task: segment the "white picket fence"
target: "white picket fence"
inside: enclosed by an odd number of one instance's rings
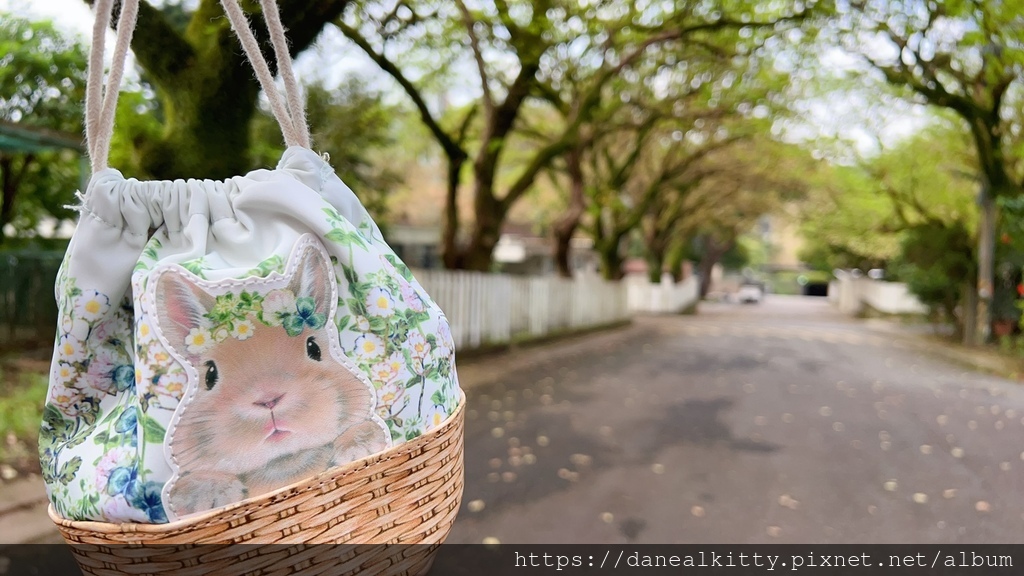
[[[651,283],[646,275],[629,276],[623,280],[627,287],[628,308],[630,312],[652,314],[667,314],[680,313],[695,304],[699,298],[699,284],[696,277],[692,276],[681,282],[675,283],[671,275],[665,274],[659,284]]]
[[[484,346],[506,344],[515,340],[541,337],[550,334],[585,329],[629,320],[625,284],[605,281],[595,276],[587,275],[568,280],[555,277],[527,277],[462,271],[420,270],[413,274],[444,312],[451,324],[453,338],[457,348],[472,349]]]

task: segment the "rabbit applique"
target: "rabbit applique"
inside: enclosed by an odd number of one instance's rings
[[[383,451],[393,445],[387,426],[376,414],[376,396],[372,386],[348,360],[340,348],[334,316],[337,304],[337,281],[326,250],[309,236],[299,241],[290,258],[284,275],[275,274],[263,279],[204,281],[175,264],[158,271],[151,280],[159,333],[168,349],[190,374],[190,389],[169,428],[165,448],[176,475],[164,486],[163,501],[179,518],[265,493],[340,465]]]

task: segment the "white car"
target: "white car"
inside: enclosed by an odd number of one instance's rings
[[[747,283],[740,286],[740,287],[736,294],[736,299],[742,303],[759,303],[763,300],[764,290],[761,285],[752,283]]]

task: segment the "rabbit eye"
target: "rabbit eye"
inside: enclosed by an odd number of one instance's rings
[[[217,383],[219,378],[219,375],[217,367],[214,361],[209,360],[205,362],[206,369],[205,378],[205,383],[207,390],[212,390]]]
[[[307,339],[306,344],[306,350],[307,356],[311,359],[315,361],[321,361],[321,350],[319,346],[316,342],[314,337],[311,336]]]

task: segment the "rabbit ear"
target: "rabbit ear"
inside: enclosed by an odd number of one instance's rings
[[[206,322],[204,317],[215,303],[215,299],[176,270],[170,269],[160,275],[157,282],[155,296],[158,326],[171,345],[180,350],[185,349],[185,342],[190,330],[198,327]]]
[[[319,312],[325,312],[324,307],[332,291],[332,281],[331,266],[323,251],[314,246],[307,246],[300,251],[298,255],[299,261],[295,275],[290,282],[289,286],[297,298],[308,297],[313,299]]]

